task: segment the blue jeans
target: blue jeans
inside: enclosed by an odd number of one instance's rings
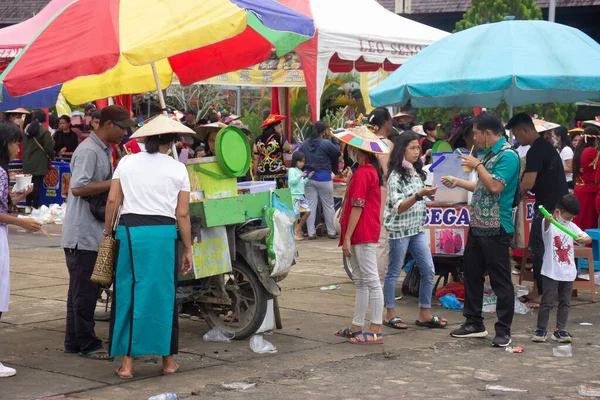
[[[395,287],[400,276],[407,251],[410,251],[420,272],[419,303],[419,308],[431,308],[431,300],[435,274],[435,270],[430,248],[424,231],[416,235],[397,239],[389,239],[389,263],[384,285],[384,300],[385,308],[395,308]]]

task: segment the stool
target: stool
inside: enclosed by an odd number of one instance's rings
[[[534,276],[533,269],[527,270],[527,259],[529,258],[531,251],[527,248],[522,250],[523,251],[523,255],[521,261],[521,266],[519,278],[519,285],[522,285],[523,280],[524,281],[528,281],[533,282],[534,280]]]
[[[574,251],[574,257],[578,260],[580,267],[577,269],[581,269],[581,263],[585,260],[587,265],[586,267],[589,271],[589,280],[585,280],[576,278],[573,288],[575,297],[577,294],[577,290],[591,290],[591,294],[592,302],[596,303],[596,293],[594,271],[594,266],[595,266],[593,249],[586,247],[575,246]],[[594,238],[594,242],[597,243],[595,239]]]
[[[592,239],[592,246],[594,265],[594,269],[600,271],[600,229],[589,229],[585,231]],[[578,265],[578,276],[581,269],[588,269],[588,263],[587,259],[580,259]]]

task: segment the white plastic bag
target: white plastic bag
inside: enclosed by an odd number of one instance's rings
[[[231,332],[221,329],[217,327],[213,327],[212,329],[203,336],[203,340],[209,342],[224,342],[229,343],[234,338],[235,334]]]
[[[523,315],[528,313],[530,310],[530,308],[519,300],[515,298],[514,303],[514,310],[515,314],[519,314]]]
[[[274,277],[285,275],[289,273],[294,260],[296,251],[292,228],[295,221],[295,218],[292,213],[276,210],[273,214],[274,235],[273,238],[273,250],[276,255],[275,264],[272,271],[271,276]]]
[[[276,353],[277,351],[276,347],[271,343],[263,339],[262,335],[254,335],[250,340],[250,347],[252,351],[259,354],[270,353]]]

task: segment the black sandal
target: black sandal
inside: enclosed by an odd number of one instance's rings
[[[422,327],[426,327],[432,329],[441,329],[446,328],[447,324],[447,321],[442,321],[442,319],[436,316],[433,316],[431,320],[427,322],[422,322],[418,320],[414,323],[418,326]]]
[[[395,329],[404,330],[409,329],[407,325],[402,319],[398,317],[394,317],[388,321],[383,320],[383,325]],[[404,324],[404,326],[398,326],[398,324]]]

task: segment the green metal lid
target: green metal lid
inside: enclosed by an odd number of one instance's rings
[[[216,139],[215,148],[217,160],[224,173],[232,177],[240,177],[245,176],[249,168],[251,159],[250,145],[245,134],[239,128],[232,126],[220,130]]]

